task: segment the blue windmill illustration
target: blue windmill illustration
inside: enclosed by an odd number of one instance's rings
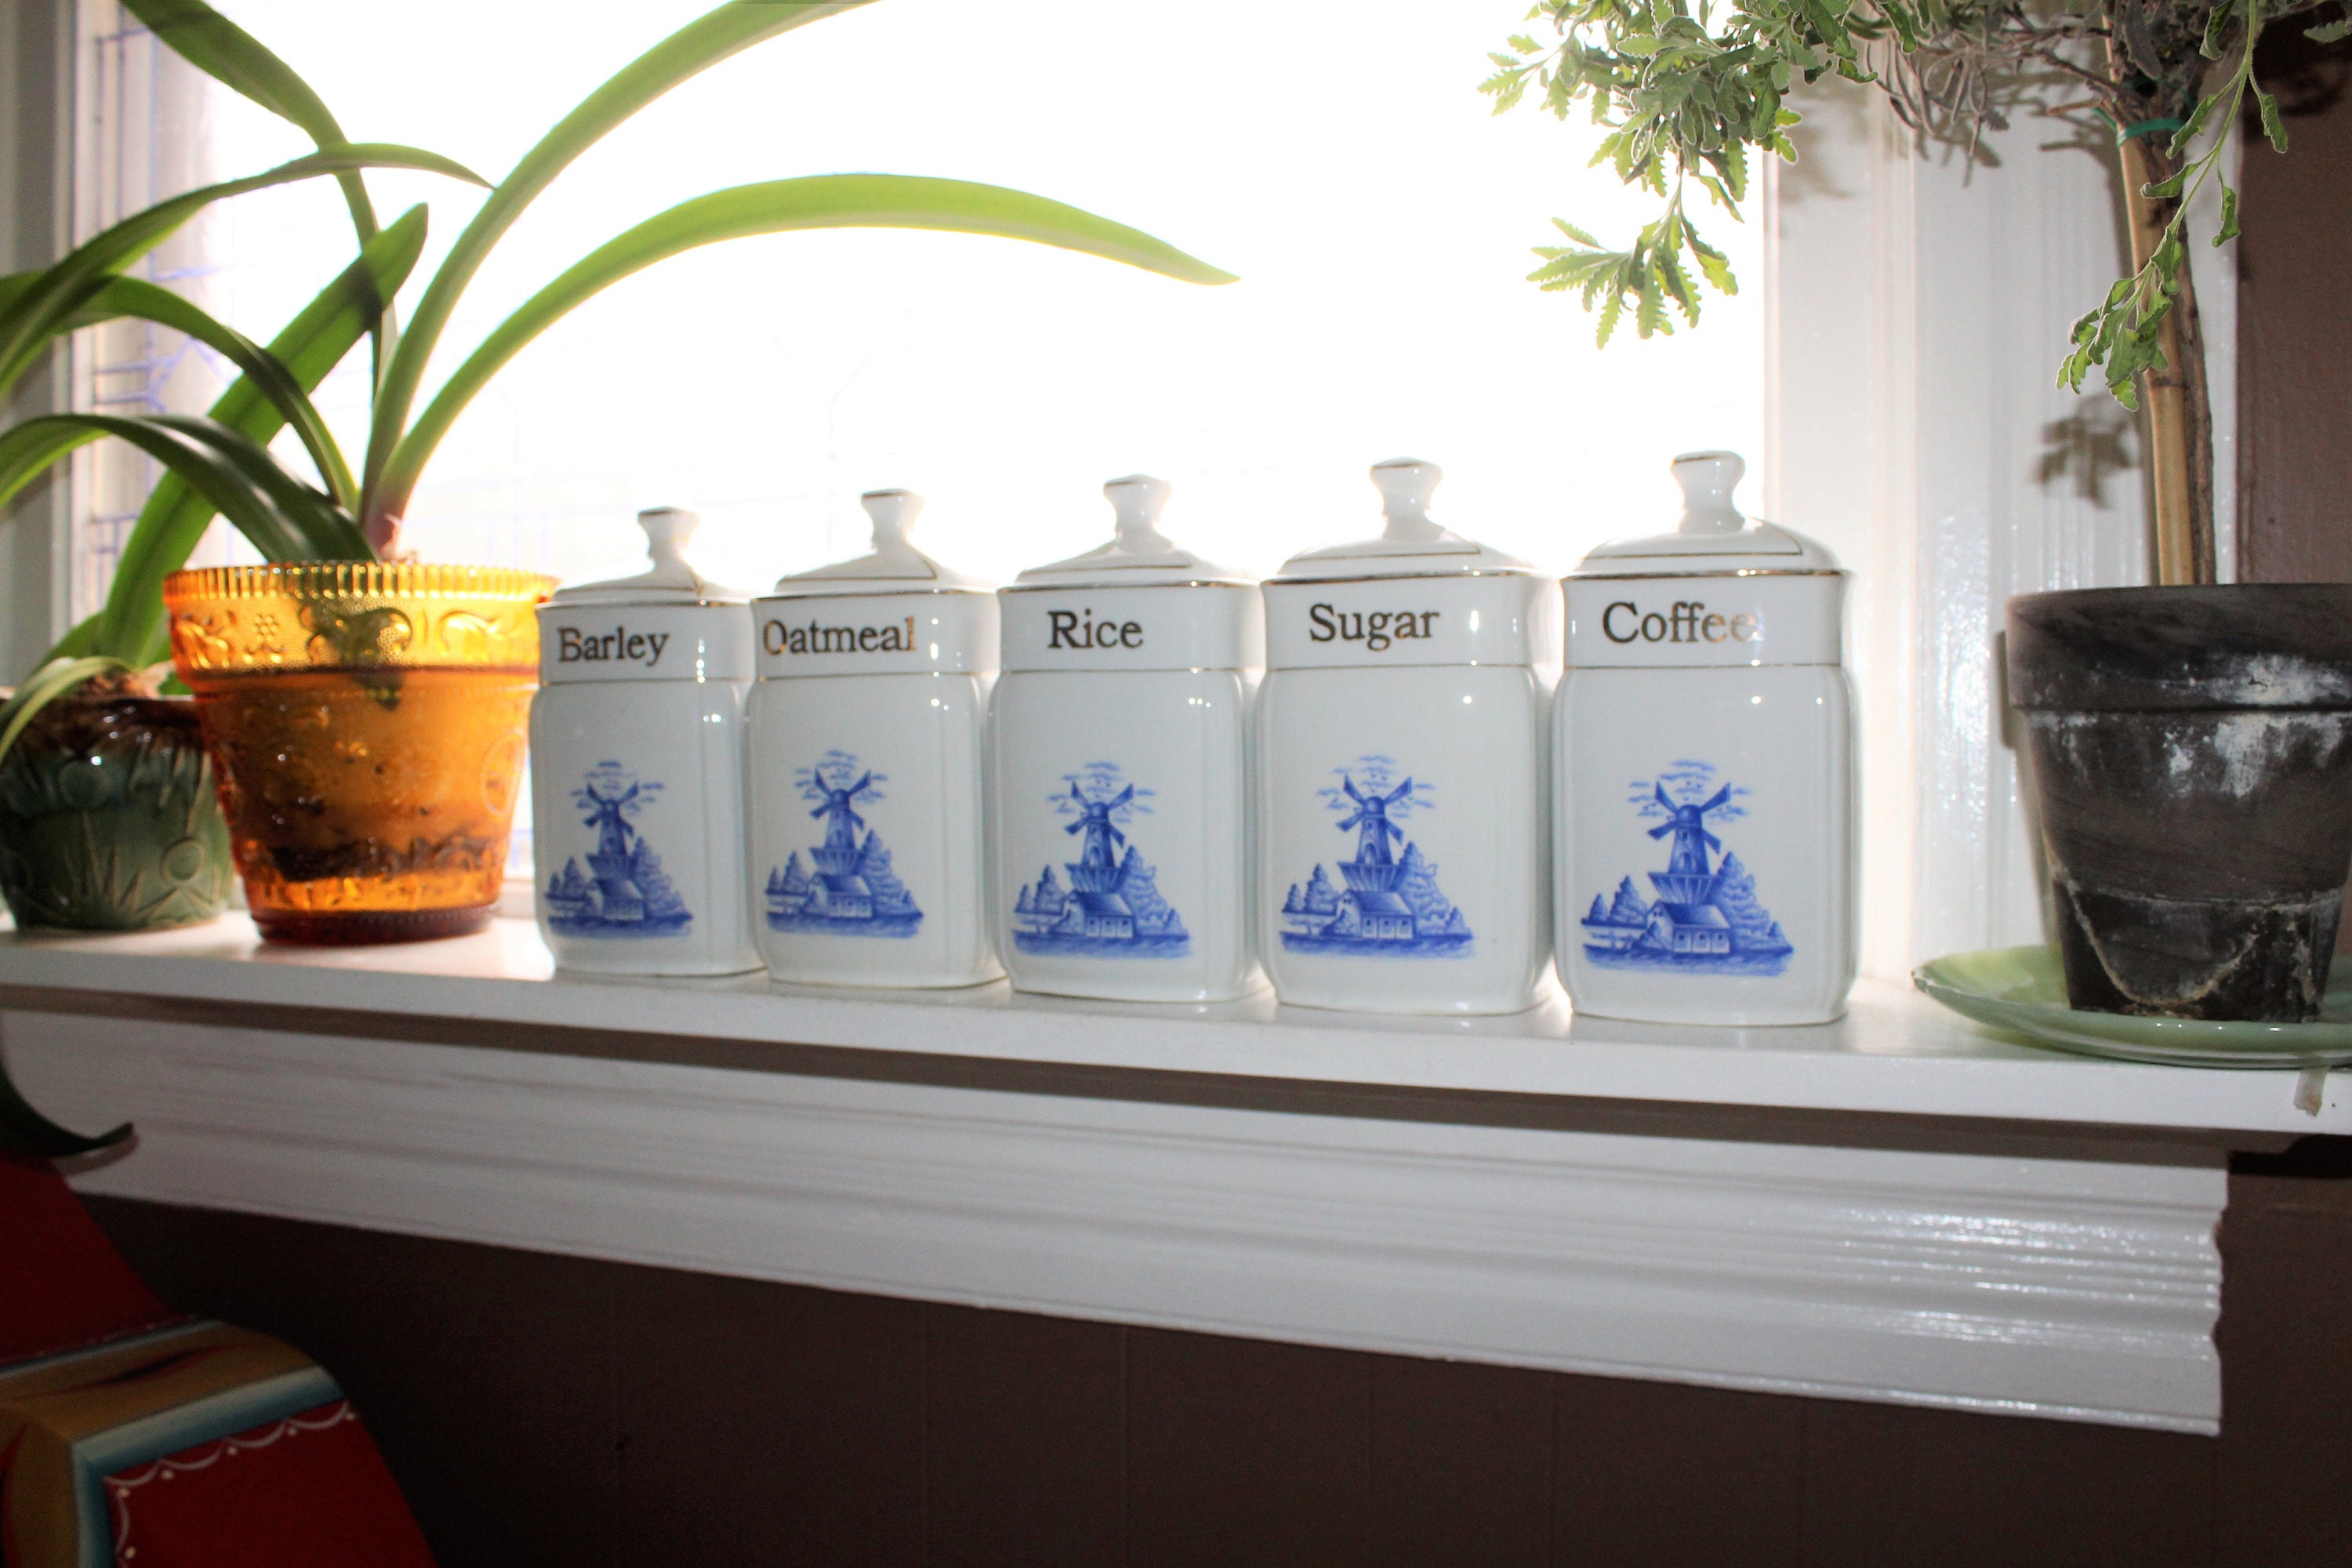
[[[827,822],[824,844],[813,848],[810,855],[818,870],[812,879],[812,904],[835,919],[864,919],[872,916],[872,894],[859,872],[861,855],[856,833],[866,825],[852,802],[873,783],[870,769],[845,788],[817,781],[825,799],[809,816]]]
[[[860,799],[873,804],[885,798],[877,785],[887,776],[862,765],[847,752],[829,752],[815,764],[796,775],[803,799],[816,803],[809,816],[825,823],[824,841],[808,850],[814,872],[804,871],[796,851],[782,867],[772,868],[766,891],[772,929],[862,936],[908,936],[919,926],[922,914],[903,882],[894,874],[890,854],[856,808]]]
[[[1121,940],[1133,936],[1133,911],[1121,895],[1122,871],[1117,850],[1127,841],[1110,814],[1133,801],[1135,791],[1131,783],[1116,795],[1097,801],[1087,798],[1075,780],[1070,784],[1070,795],[1081,815],[1065,826],[1066,833],[1084,835],[1080,862],[1068,864],[1074,900],[1081,910],[1084,936]]]
[[[1702,763],[1685,762],[1654,780],[1637,781],[1632,802],[1640,816],[1655,821],[1646,837],[1671,840],[1667,869],[1646,873],[1657,896],[1654,903],[1643,900],[1629,876],[1612,895],[1596,895],[1583,922],[1588,959],[1612,966],[1664,967],[1765,974],[1780,973],[1793,950],[1779,924],[1757,899],[1753,875],[1708,826],[1710,816],[1725,821],[1747,815],[1736,798],[1748,793],[1727,783],[1707,795],[1715,769]],[[1666,790],[1669,782],[1687,799],[1677,800]]]
[[[1328,807],[1343,814],[1335,827],[1358,834],[1354,858],[1337,862],[1346,890],[1333,889],[1319,863],[1304,887],[1294,884],[1282,909],[1283,943],[1291,950],[1323,952],[1457,954],[1466,952],[1473,936],[1466,921],[1438,889],[1434,867],[1395,818],[1433,807],[1434,790],[1407,775],[1391,786],[1389,759],[1365,756],[1352,767],[1338,768],[1340,786],[1320,792]]]
[[[596,832],[596,847],[585,856],[589,874],[583,876],[576,859],[568,858],[562,870],[551,878],[542,896],[551,929],[567,935],[626,936],[666,934],[683,929],[692,917],[634,818],[660,795],[661,784],[632,778],[616,762],[606,762],[587,774],[572,796],[583,815],[583,826]]]
[[[1151,808],[1145,802],[1154,792],[1125,781],[1114,763],[1097,763],[1067,778],[1067,792],[1048,797],[1065,821],[1064,832],[1081,837],[1078,860],[1064,863],[1070,883],[1065,891],[1049,864],[1036,882],[1021,888],[1013,914],[1015,945],[1024,952],[1109,956],[1169,957],[1189,952],[1189,935],[1179,915],[1158,890],[1156,871],[1123,833],[1120,822]]]
[[[1647,873],[1662,900],[1673,906],[1693,907],[1709,903],[1719,877],[1710,867],[1707,851],[1722,849],[1722,841],[1706,828],[1705,818],[1730,804],[1731,789],[1727,784],[1702,804],[1678,804],[1669,799],[1662,785],[1654,785],[1657,804],[1668,812],[1668,820],[1648,832],[1653,840],[1674,836],[1668,870]]]
[[[1390,808],[1412,798],[1413,782],[1409,776],[1387,794],[1359,792],[1351,775],[1343,775],[1343,792],[1357,805],[1354,813],[1335,825],[1342,831],[1360,831],[1356,858],[1339,863],[1340,872],[1355,900],[1360,938],[1369,941],[1406,941],[1415,935],[1414,913],[1394,890],[1402,868],[1393,856],[1389,840],[1392,836],[1400,846],[1405,842],[1405,832],[1387,817]]]

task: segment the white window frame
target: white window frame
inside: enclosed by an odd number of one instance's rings
[[[70,12],[50,0],[0,0],[0,272],[28,270],[52,262],[68,238],[73,208],[71,163],[75,40]],[[33,485],[0,515],[0,683],[16,678],[69,626],[72,495],[70,484],[53,481]],[[58,355],[46,374],[30,375],[1,412],[9,421],[72,405],[70,368]]]
[[[2050,433],[2072,419],[2118,429],[2139,449],[2132,421],[2095,385],[2078,397],[2054,383],[2070,325],[2127,269],[2111,157],[2101,149],[2051,151],[2053,121],[2025,121],[1988,139],[1998,163],[1918,153],[1877,91],[1841,84],[1807,103],[1800,166],[1772,168],[1767,189],[1767,514],[1829,542],[1854,574],[1848,658],[1861,694],[1864,973],[1899,981],[1923,960],[1951,952],[2045,941],[2046,878],[2000,668],[2005,603],[2011,594],[2147,582],[2148,545],[2142,478],[2129,464],[2102,475],[2102,498],[2085,497],[2072,474],[2040,475]],[[2214,410],[2217,534],[2222,581],[2235,578],[2236,276],[2231,253],[2191,245],[2195,258],[2223,257],[2198,269]]]

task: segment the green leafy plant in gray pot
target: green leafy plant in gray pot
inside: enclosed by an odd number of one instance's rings
[[[1708,201],[1736,216],[1750,188],[1750,156],[1796,158],[1791,89],[1832,75],[1878,88],[1920,142],[1966,145],[2021,110],[2067,119],[2113,142],[2133,268],[2074,325],[2058,379],[2075,391],[2096,371],[2117,401],[2141,413],[2156,585],[2018,595],[2009,608],[2009,695],[2024,714],[2070,999],[2076,1007],[2166,1016],[2300,1022],[2317,1016],[2352,863],[2352,584],[2217,584],[2210,405],[2188,230],[2189,203],[2209,184],[2220,190],[2218,247],[2240,231],[2221,129],[2250,120],[2280,153],[2288,142],[2277,102],[2256,76],[2255,49],[2265,26],[2341,0],[1745,0],[1701,8],[1621,0],[1541,0],[1528,15],[1549,24],[1554,37],[1511,37],[1484,87],[1501,112],[1532,95],[1560,118],[1582,110],[1605,130],[1594,160],[1663,199],[1663,211],[1624,248],[1612,248],[1567,220],[1530,279],[1594,309],[1602,342],[1628,318],[1643,338],[1698,321],[1703,291],[1737,289],[1726,255],[1701,237],[1693,209]],[[2323,43],[2352,33],[2348,11],[2306,30]]]

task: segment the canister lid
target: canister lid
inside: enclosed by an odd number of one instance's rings
[[[866,555],[780,578],[772,590],[773,596],[794,596],[938,592],[992,592],[992,585],[940,563],[912,545],[908,537],[925,505],[924,497],[904,489],[883,489],[862,493],[860,502],[872,522],[872,552]]]
[[[652,569],[637,575],[562,588],[550,597],[551,605],[743,605],[751,598],[747,592],[710,583],[684,557],[684,549],[700,525],[699,514],[672,506],[640,510],[636,520],[646,533]]]
[[[1378,538],[1303,552],[1291,558],[1269,583],[1319,582],[1383,577],[1530,574],[1535,570],[1525,561],[1449,531],[1428,516],[1428,502],[1444,472],[1437,465],[1405,457],[1377,464],[1370,470],[1372,481],[1381,493],[1386,527]]]
[[[1136,473],[1107,481],[1102,491],[1115,510],[1115,535],[1111,542],[1077,556],[1021,572],[1011,590],[1210,584],[1249,585],[1254,580],[1242,574],[1215,564],[1173,543],[1158,531],[1158,521],[1173,489],[1167,480]]]
[[[1832,552],[1817,542],[1776,524],[1748,519],[1733,504],[1732,494],[1746,473],[1743,458],[1730,451],[1701,451],[1680,455],[1673,460],[1673,474],[1684,492],[1685,503],[1678,526],[1673,532],[1613,541],[1592,550],[1572,576],[1721,575],[1757,573],[1832,573],[1841,570]]]

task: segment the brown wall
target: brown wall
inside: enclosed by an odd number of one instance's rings
[[[2240,468],[2242,574],[2250,581],[2352,581],[2352,47],[2314,45],[2301,36],[2302,17],[2269,28],[2257,65],[2279,93],[2291,146],[2286,157],[2271,153],[2256,126],[2248,129],[2242,190],[2244,234],[2240,247]]]
[[[99,1219],[168,1300],[290,1338],[343,1379],[410,1496],[445,1568],[670,1563],[1138,1568],[1362,1565],[1875,1568],[2312,1564],[2352,1562],[2352,1511],[2336,1504],[2352,1463],[2352,1343],[2336,1321],[2352,1290],[2352,1141],[2309,1140],[2295,1155],[2234,1172],[2224,1233],[2224,1434],[2220,1439],[1448,1363],[917,1303],[144,1204],[93,1199]]]
[[[2352,42],[2320,47],[2303,37],[2301,18],[2268,28],[2257,63],[2262,78],[2277,91],[2290,142],[2285,157],[2271,152],[2256,123],[2246,126],[2242,192],[2244,233],[2240,242],[2239,466],[2241,576],[2254,582],[2352,582]],[[2339,928],[2337,950],[2352,953],[2352,921]]]

